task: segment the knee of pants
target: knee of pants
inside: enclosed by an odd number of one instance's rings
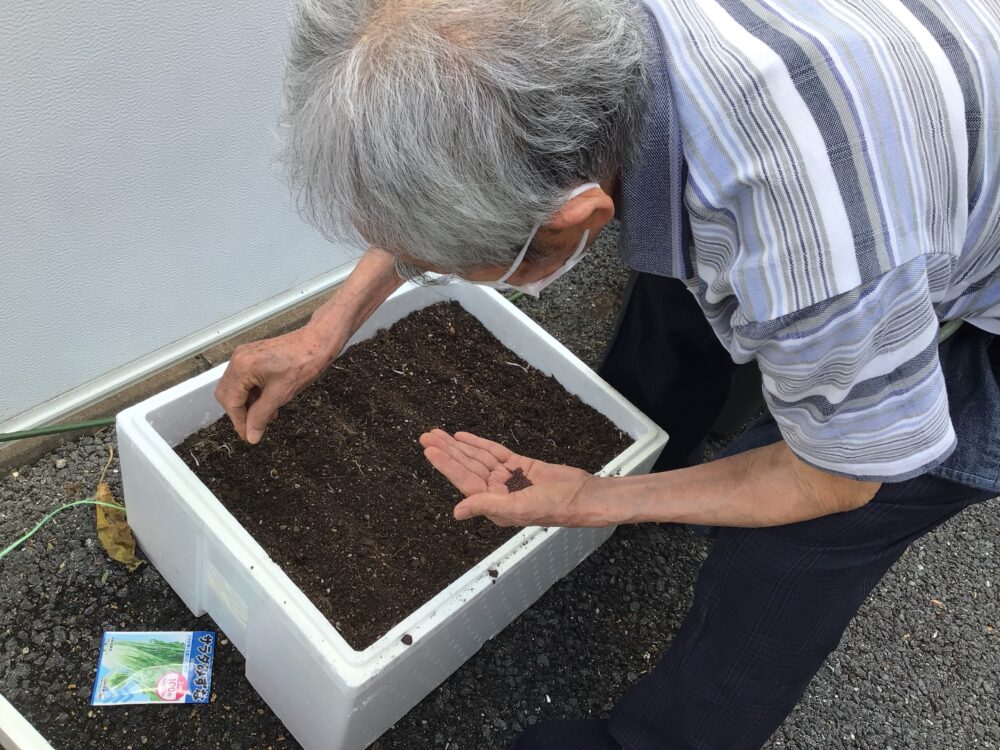
[[[701,666],[702,673],[697,683],[706,696],[714,698],[739,696],[737,701],[748,705],[794,702],[823,662],[838,646],[849,618],[831,614],[829,622],[818,627],[815,622],[804,621],[789,627],[774,624],[765,632],[747,633],[741,638],[732,638],[732,633],[718,629],[705,635],[702,653],[695,655],[693,666]]]
[[[887,564],[881,557],[826,554],[812,551],[785,528],[745,530],[722,529],[699,581],[699,594],[692,612],[702,620],[697,639],[691,645],[693,657],[707,675],[726,675],[737,681],[759,682],[780,689],[796,690],[838,645],[844,629]],[[707,678],[704,685],[709,692],[723,688]]]

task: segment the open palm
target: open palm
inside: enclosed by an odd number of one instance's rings
[[[520,469],[534,485],[571,480],[589,474],[573,467],[546,463],[517,454],[502,445],[467,432],[457,432],[453,436],[443,430],[437,429],[420,436],[426,459],[466,497],[486,492],[503,494],[509,492],[506,483],[516,469]]]
[[[500,526],[563,526],[578,525],[577,500],[579,493],[595,476],[580,469],[548,463],[519,455],[499,444],[466,432],[459,432],[452,435],[442,430],[433,430],[420,437],[426,458],[441,473],[467,498],[455,507],[455,517],[460,520],[483,515]],[[518,468],[533,485],[512,493],[506,483]]]

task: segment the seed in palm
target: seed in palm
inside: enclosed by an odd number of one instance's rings
[[[531,480],[526,477],[522,469],[516,468],[511,474],[511,476],[506,480],[505,485],[510,493],[516,492],[527,488],[533,486]]]

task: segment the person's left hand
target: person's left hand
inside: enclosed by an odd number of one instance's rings
[[[588,472],[568,466],[552,464],[518,455],[502,445],[466,432],[457,432],[454,436],[438,428],[420,437],[426,459],[467,498],[454,508],[455,519],[462,520],[483,515],[499,526],[589,526],[604,525],[589,517],[580,500],[585,488],[598,478]],[[511,493],[505,484],[515,469],[521,469],[533,486]]]

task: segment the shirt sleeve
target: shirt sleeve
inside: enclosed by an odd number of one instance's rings
[[[822,470],[860,480],[898,482],[923,474],[947,458],[957,443],[949,413],[947,392],[938,356],[938,321],[933,307],[924,259],[919,257],[851,291],[775,320],[734,325],[734,343],[741,359],[756,358],[762,373],[764,397],[790,449],[804,461]]]

